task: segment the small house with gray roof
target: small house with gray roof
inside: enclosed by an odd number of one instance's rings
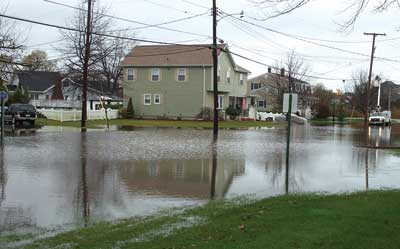
[[[136,46],[126,57],[122,64],[124,72],[123,81],[125,107],[131,97],[136,115],[146,118],[184,118],[191,119],[202,118],[202,114],[205,110],[214,108],[213,95],[213,61],[211,45],[150,45],[148,46]],[[218,108],[223,112],[228,106],[236,106],[244,109],[248,109],[247,92],[247,79],[250,72],[236,64],[227,45],[219,45],[218,56],[219,60],[218,69]]]

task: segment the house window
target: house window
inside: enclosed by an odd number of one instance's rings
[[[244,81],[244,79],[243,74],[240,74],[240,85],[243,85]]]
[[[178,81],[182,82],[185,81],[186,81],[186,69],[184,68],[179,68],[178,71]]]
[[[48,95],[46,95],[46,100],[49,100],[50,98],[50,96]]]
[[[226,81],[227,83],[231,83],[231,72],[229,68],[226,74]]]
[[[39,95],[37,94],[31,94],[31,99],[34,100],[38,100],[39,99]]]
[[[261,83],[251,83],[251,90],[255,90],[260,88],[261,87]]]
[[[67,102],[68,101],[68,97],[70,96],[66,95],[65,94],[64,98]]]
[[[261,108],[266,108],[266,100],[259,100],[258,103],[258,107]]]
[[[152,68],[152,72],[151,79],[153,81],[160,81],[160,69],[158,68]]]
[[[135,70],[132,68],[128,68],[127,71],[127,79],[128,81],[132,81],[135,80]]]
[[[81,96],[77,96],[77,101],[80,101],[81,100]]]
[[[222,68],[218,67],[217,76],[217,82],[219,83],[221,80],[221,69]]]
[[[161,99],[160,94],[154,94],[154,104],[158,105],[161,104]]]
[[[218,104],[217,109],[223,109],[223,98],[224,96],[223,95],[219,95],[218,98]]]
[[[149,94],[144,94],[144,105],[151,105],[151,96],[153,95]]]

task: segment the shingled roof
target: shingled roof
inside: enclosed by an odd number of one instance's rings
[[[30,91],[35,91],[42,92],[46,90],[55,85],[57,81],[61,79],[61,75],[57,72],[53,72],[33,71],[17,71],[16,74],[19,80],[19,84],[21,84],[24,88],[29,90]]]
[[[124,66],[141,66],[145,67],[158,66],[179,66],[183,65],[188,66],[200,66],[198,65],[212,66],[213,62],[212,52],[211,45],[184,45],[186,46],[178,45],[150,45],[146,46],[137,46],[133,48],[131,52],[127,55],[122,64]],[[220,45],[221,48],[227,46],[223,44],[224,45]],[[217,52],[221,53],[220,48]]]

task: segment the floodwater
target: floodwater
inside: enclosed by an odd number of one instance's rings
[[[179,208],[204,203],[211,198],[230,198],[242,195],[250,195],[258,198],[286,194],[286,183],[290,193],[305,192],[339,193],[369,189],[400,188],[400,158],[385,150],[366,149],[358,146],[363,139],[359,128],[348,126],[306,126],[293,126],[289,173],[286,179],[286,131],[285,127],[240,130],[221,130],[218,145],[212,145],[212,131],[201,129],[135,129],[128,131],[114,127],[114,131],[92,130],[82,135],[77,129],[69,128],[45,127],[38,130],[21,130],[6,137],[6,147],[0,156],[0,231],[9,231],[21,228],[46,228],[83,226],[95,222],[152,214],[166,208]],[[372,127],[368,132],[370,145],[375,146],[400,146],[400,124],[392,127]]]

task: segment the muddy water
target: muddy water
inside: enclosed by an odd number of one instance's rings
[[[165,208],[181,207],[203,203],[213,196],[217,198],[231,198],[243,194],[261,197],[285,194],[285,183],[289,185],[289,192],[322,192],[331,193],[355,191],[367,189],[400,188],[400,158],[387,151],[357,147],[362,139],[359,128],[347,126],[340,127],[295,126],[292,139],[289,178],[285,178],[285,128],[273,128],[242,130],[222,130],[215,151],[212,145],[212,131],[197,129],[135,129],[130,131],[118,130],[107,132],[97,130],[81,135],[78,130],[47,127],[36,131],[20,131],[6,138],[6,147],[0,156],[0,232],[23,227],[41,227],[45,228],[73,226],[81,226],[95,221],[113,220],[140,215],[151,214]],[[400,145],[400,126],[390,128],[372,128],[368,131],[370,144],[374,146]]]

